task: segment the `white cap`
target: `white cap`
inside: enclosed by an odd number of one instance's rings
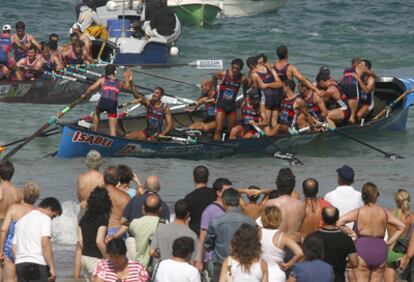
[[[72,29],[79,29],[82,33],[82,25],[79,23],[75,23],[72,25]]]
[[[12,27],[11,29],[11,25],[7,24],[5,25],[3,25],[2,30],[3,31],[11,31]]]

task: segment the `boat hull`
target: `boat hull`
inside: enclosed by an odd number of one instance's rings
[[[204,4],[203,1],[188,1],[184,2],[175,0],[170,0],[168,3],[169,7],[172,8],[180,20],[182,24],[187,25],[198,25],[196,26],[212,25],[217,16],[221,11],[220,6],[211,4]],[[187,5],[186,2],[189,2]]]
[[[82,83],[65,80],[42,79],[31,81],[0,81],[0,102],[9,103],[26,103],[49,104],[67,104],[77,99],[86,89],[88,85]]]
[[[285,4],[288,0],[263,0],[259,1],[255,0],[225,0],[220,2],[222,3],[223,15],[229,17],[234,17],[251,16],[265,13],[270,12],[275,12]]]

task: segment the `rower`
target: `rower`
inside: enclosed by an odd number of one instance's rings
[[[63,68],[62,62],[60,58],[56,53],[52,52],[52,50],[49,44],[53,44],[55,42],[51,41],[53,42],[47,42],[49,43],[43,42],[41,44],[42,48],[41,51],[40,58],[43,62],[43,70],[50,72],[62,70]]]
[[[313,89],[309,89],[306,85],[300,82],[298,89],[301,96],[304,101],[307,108],[308,112],[313,119],[316,123],[321,122],[327,122],[334,127],[334,123],[328,117],[328,111],[325,104],[323,100]],[[302,114],[298,119],[303,119],[304,117]]]
[[[255,126],[263,129],[268,124],[266,116],[265,108],[263,104],[261,104],[260,90],[254,88],[249,90],[243,103],[241,107],[242,120],[242,124],[236,126],[232,128],[229,139],[246,138],[251,138],[255,136],[257,132]]]
[[[15,26],[16,30],[16,34],[13,34],[11,38],[12,40],[14,52],[14,58],[16,63],[21,59],[26,57],[29,49],[33,44],[39,51],[41,48],[41,46],[39,42],[31,35],[25,32],[25,23],[20,21],[18,22],[17,22]]]
[[[346,67],[340,80],[341,89],[346,96],[351,113],[348,120],[349,124],[355,124],[356,120],[356,115],[358,110],[359,98],[360,94],[359,91],[358,82],[355,77],[357,68],[361,63],[361,59],[357,57],[352,59],[352,63],[351,67]]]
[[[10,72],[11,72],[10,68],[12,64],[11,51],[12,44],[11,37],[11,26],[7,24],[2,27],[2,32],[0,35],[0,80],[5,79],[6,79],[10,76]]]
[[[84,43],[84,49],[88,52],[89,56],[93,57],[92,56],[92,42],[88,34],[89,33],[84,33],[82,29],[82,25],[79,23],[74,23],[71,29],[71,33],[76,33],[79,35],[79,39]]]
[[[274,136],[285,133],[288,133],[292,135],[296,135],[299,133],[297,129],[301,129],[307,126],[314,127],[315,122],[309,113],[304,100],[299,95],[294,93],[294,90],[296,86],[294,80],[286,80],[283,84],[283,89],[285,96],[281,102],[280,109],[280,113],[278,123],[276,127],[270,129],[268,133],[269,136]],[[299,119],[300,115],[304,115],[304,119]]]
[[[199,106],[205,104],[206,115],[203,122],[197,121],[190,125],[188,128],[192,130],[201,130],[205,132],[210,132],[215,129],[216,124],[215,120],[216,110],[216,97],[217,91],[213,88],[213,84],[211,80],[203,80],[201,83],[201,96],[197,99],[195,108],[189,111],[191,112],[195,111]]]
[[[125,137],[130,139],[145,140],[156,141],[160,137],[167,136],[174,127],[172,115],[170,110],[167,105],[162,102],[162,96],[164,95],[164,91],[162,87],[155,87],[152,95],[151,99],[147,99],[143,96],[138,93],[137,89],[133,85],[133,91],[134,95],[139,97],[139,102],[147,108],[147,112],[146,117],[147,121],[147,125],[146,129],[133,132],[129,133]],[[162,128],[165,120],[166,125],[163,131]]]
[[[216,89],[218,80],[222,81],[219,87],[216,106],[216,127],[214,135],[214,140],[220,140],[224,124],[226,120],[229,133],[236,124],[237,120],[237,108],[236,101],[237,95],[241,86],[243,87],[243,91],[247,91],[248,80],[241,72],[243,66],[243,62],[240,58],[232,60],[231,65],[231,70],[220,71],[214,74],[212,78],[213,88]]]
[[[17,80],[34,80],[41,75],[41,73],[43,66],[43,62],[38,55],[36,46],[33,45],[32,44],[27,52],[27,57],[25,57],[19,60],[16,65],[17,67],[16,76]]]
[[[88,63],[92,63],[93,59],[83,47],[83,42],[79,39],[79,35],[76,33],[72,33],[70,37],[71,43],[65,52],[63,53],[63,57],[66,64],[72,65]]]
[[[325,69],[323,70],[321,69],[318,74],[316,78],[317,83],[318,87],[322,91],[320,96],[328,106],[328,114],[327,118],[332,121],[337,125],[340,123],[346,122],[349,119],[351,112],[347,102],[347,98],[336,81],[333,80]]]
[[[284,45],[282,45],[277,48],[276,52],[279,59],[274,63],[273,67],[279,77],[282,81],[291,80],[295,78],[300,82],[304,84],[309,88],[315,91],[315,92],[319,92],[319,89],[316,87],[307,79],[301,74],[296,66],[288,62],[288,48]]]
[[[105,68],[105,76],[97,80],[94,84],[89,87],[81,97],[84,98],[88,95],[95,92],[100,88],[100,98],[95,111],[93,115],[93,131],[97,131],[98,129],[100,114],[106,111],[108,115],[110,135],[112,136],[116,136],[117,120],[118,116],[117,112],[119,92],[123,90],[126,91],[130,91],[133,84],[133,78],[132,74],[130,70],[125,71],[123,75],[124,77],[124,82],[120,82],[115,75],[116,67],[113,65],[107,65]]]
[[[81,30],[96,38],[103,40],[108,40],[109,36],[108,32],[105,26],[101,22],[95,10],[94,10],[96,5],[95,0],[86,0],[86,6],[82,6],[80,9],[80,14],[77,22],[81,24]]]
[[[275,71],[267,66],[265,63],[258,63],[258,59],[256,56],[256,62],[251,62],[254,67],[251,76],[252,80],[262,92],[262,103],[264,104],[266,112],[266,121],[271,127],[275,127],[277,124],[280,105],[283,95],[279,90],[283,84],[281,80]]]
[[[357,120],[360,121],[368,116],[370,112],[374,109],[375,103],[374,105],[375,98],[374,100],[375,80],[375,73],[371,71],[371,61],[364,59],[362,59],[361,63],[357,69],[355,77],[358,82],[359,91],[360,95],[359,104],[359,109],[357,113]]]

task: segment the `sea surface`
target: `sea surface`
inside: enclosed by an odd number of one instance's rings
[[[282,44],[288,45],[290,62],[296,64],[303,74],[313,80],[321,65],[330,66],[334,77],[338,77],[354,56],[358,56],[370,59],[377,74],[387,76],[414,77],[414,22],[410,20],[414,5],[414,1],[383,1],[289,0],[287,4],[277,12],[253,17],[218,19],[214,26],[205,28],[185,27],[178,43],[180,55],[172,59],[171,63],[185,63],[200,59],[224,59],[226,66],[234,58],[239,57],[243,59],[264,51],[273,62],[276,58],[275,49]],[[386,151],[398,153],[405,156],[405,160],[388,160],[377,152],[348,140],[340,139],[301,148],[294,151],[306,165],[292,168],[297,176],[297,190],[301,189],[301,182],[308,177],[314,177],[320,181],[320,194],[324,194],[336,186],[336,169],[344,164],[352,166],[356,173],[355,187],[359,189],[367,180],[376,183],[382,191],[378,202],[387,207],[393,206],[392,194],[399,188],[413,189],[414,155],[414,113],[410,112],[406,132],[383,132],[370,136],[364,136],[365,141]],[[61,200],[64,208],[64,214],[54,222],[54,251],[60,277],[71,275],[76,237],[76,215],[79,208],[76,199],[76,176],[86,169],[83,158],[68,160],[42,157],[58,149],[59,135],[46,138],[38,138],[20,150],[13,158],[16,170],[13,182],[20,187],[28,181],[36,181],[41,186],[41,198],[53,196]],[[192,170],[196,165],[205,164],[211,171],[211,182],[218,177],[229,177],[237,188],[253,185],[273,188],[278,169],[288,165],[284,161],[267,157],[251,156],[237,156],[222,159],[203,161],[193,161],[174,159],[106,159],[103,167],[122,163],[131,166],[141,179],[153,174],[161,176],[163,199],[172,206],[174,202],[192,190]],[[76,1],[60,0],[18,0],[14,1],[0,0],[0,24],[14,24],[21,19],[25,22],[27,31],[44,41],[50,33],[58,33],[64,42],[68,40],[69,30],[75,19],[74,8]],[[0,145],[30,135],[64,106],[54,105],[0,104]],[[169,93],[194,98],[198,97],[199,89],[192,87],[136,74],[135,83],[151,87],[161,85]],[[197,69],[193,67],[178,67],[167,69],[153,69],[145,71],[194,83],[211,75],[211,71]],[[71,120],[89,113],[94,109],[94,104],[85,104],[77,107],[65,116],[63,120]]]

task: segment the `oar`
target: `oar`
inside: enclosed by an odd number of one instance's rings
[[[197,67],[197,69],[223,69],[223,60],[218,60],[207,59],[203,60],[198,60],[188,63],[163,64],[114,64],[115,66],[124,67],[141,67],[139,66],[146,67],[162,67],[166,68],[173,67],[177,67],[188,66]],[[105,66],[110,63],[101,61],[100,63],[82,64],[67,65],[67,67],[100,67]]]
[[[180,83],[186,85],[193,86],[199,88],[200,88],[200,85],[191,83],[185,81],[174,79],[159,75],[153,74],[147,72],[131,69],[131,71],[135,73],[142,74],[153,77],[166,80],[169,81]]]
[[[107,39],[105,39],[102,44],[99,51],[97,58],[98,63],[101,59],[102,54],[107,43]]]
[[[94,72],[80,67],[72,66],[68,66],[69,68],[79,71],[83,73],[89,74],[91,75],[99,78],[103,76],[101,73]]]
[[[275,157],[288,160],[292,166],[299,165],[303,165],[303,162],[296,158],[294,154],[287,152],[283,152],[280,148],[271,138],[267,136],[263,130],[256,125],[253,125],[253,127],[260,135],[262,137],[276,149],[278,151],[275,153]]]
[[[46,137],[54,135],[61,133],[60,132],[59,128],[55,127],[44,131],[43,133],[38,136],[41,137]],[[0,145],[0,152],[4,151],[5,148],[22,142],[26,140],[28,138],[26,137],[19,139],[3,145]]]
[[[57,120],[63,116],[77,105],[88,96],[81,96],[81,97],[77,99],[69,105],[65,107],[62,111],[58,112],[56,116],[51,116],[47,122],[45,123],[37,130],[31,135],[26,138],[26,140],[18,145],[12,150],[4,156],[2,160],[7,160],[9,159],[17,152],[23,147],[31,141],[38,136],[43,133],[43,131],[47,129],[48,127],[57,122]]]
[[[394,153],[389,153],[382,150],[376,147],[365,142],[343,132],[342,132],[335,129],[333,131],[337,134],[344,137],[354,141],[374,150],[381,153],[385,155],[386,158],[395,159],[404,159],[404,157]]]
[[[414,87],[411,87],[411,88],[407,90],[398,97],[387,106],[386,106],[384,110],[383,110],[374,117],[373,119],[376,120],[380,118],[389,111],[398,103],[408,94],[414,91]]]

